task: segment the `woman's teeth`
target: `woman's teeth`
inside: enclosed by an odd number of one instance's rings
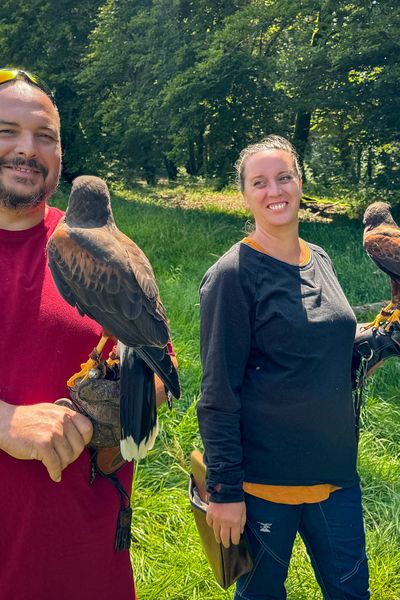
[[[268,208],[272,210],[279,210],[283,209],[286,205],[286,202],[281,202],[283,203],[277,203],[269,205]]]

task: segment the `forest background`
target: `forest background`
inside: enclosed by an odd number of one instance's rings
[[[248,216],[243,210],[240,195],[233,190],[234,163],[242,147],[270,133],[284,134],[294,142],[303,162],[306,195],[319,200],[301,212],[301,236],[324,247],[331,256],[346,294],[352,306],[389,299],[388,278],[376,268],[363,251],[361,213],[366,205],[376,199],[390,200],[400,217],[400,119],[399,68],[400,13],[394,0],[347,1],[197,0],[40,0],[20,1],[2,0],[0,7],[0,66],[19,66],[38,74],[54,89],[62,121],[64,184],[53,201],[65,209],[71,180],[82,173],[103,176],[110,185],[117,225],[143,248],[151,260],[171,323],[172,337],[179,361],[183,395],[171,413],[164,406],[160,411],[161,431],[154,449],[137,467],[133,495],[132,560],[140,600],[219,600],[232,598],[232,589],[225,593],[216,585],[202,552],[187,498],[190,450],[201,446],[195,412],[200,383],[198,289],[203,273],[229,246],[243,236]],[[359,466],[363,490],[372,597],[377,600],[400,599],[400,408],[398,388],[400,361],[388,361],[371,380],[363,413]],[[287,585],[289,600],[321,599],[304,546],[297,539]]]
[[[153,184],[163,178],[176,179],[182,173],[211,182],[214,187],[221,188],[232,182],[233,164],[243,146],[271,132],[288,136],[294,143],[302,159],[309,192],[313,186],[328,193],[333,190],[356,204],[375,195],[387,194],[398,203],[394,190],[399,187],[399,131],[400,127],[399,58],[400,13],[394,0],[304,0],[296,3],[290,0],[79,0],[32,0],[28,2],[2,0],[0,8],[0,54],[2,65],[23,66],[42,76],[54,88],[62,120],[64,178],[70,181],[79,174],[91,172],[130,184],[137,179]]]

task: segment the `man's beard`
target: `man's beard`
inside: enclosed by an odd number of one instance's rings
[[[51,190],[44,183],[38,191],[33,194],[23,194],[18,192],[3,185],[0,180],[0,207],[17,210],[28,208],[34,208],[46,201],[56,189],[58,185],[58,178],[56,183]],[[5,164],[9,166],[20,167],[24,166],[35,169],[41,172],[45,181],[48,174],[48,169],[41,165],[36,161],[32,159],[15,158],[13,161],[7,161],[0,158],[0,168]]]

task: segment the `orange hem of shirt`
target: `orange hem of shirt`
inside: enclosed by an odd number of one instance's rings
[[[247,493],[268,501],[277,503],[294,505],[306,503],[317,503],[327,499],[332,492],[342,488],[331,484],[320,484],[308,486],[279,486],[259,484],[244,482],[243,489]]]

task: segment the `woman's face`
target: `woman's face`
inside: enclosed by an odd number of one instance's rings
[[[251,155],[247,160],[244,166],[244,187],[243,194],[245,206],[253,213],[257,225],[266,230],[276,227],[286,226],[292,224],[297,224],[301,193],[302,183],[296,172],[292,156],[286,150],[268,150]]]

